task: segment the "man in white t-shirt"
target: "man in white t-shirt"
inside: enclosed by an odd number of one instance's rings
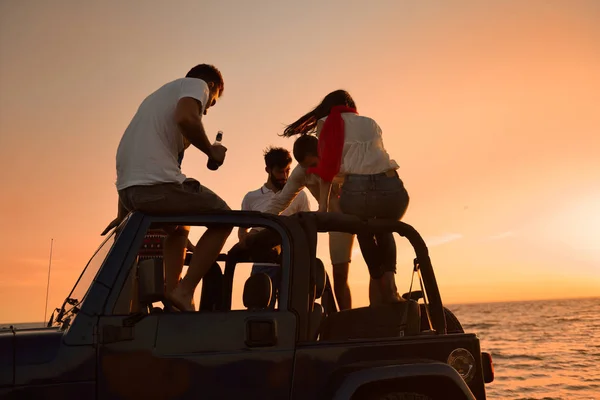
[[[265,151],[264,158],[266,166],[265,169],[268,175],[267,182],[260,188],[256,190],[248,192],[243,199],[241,209],[244,210],[265,212],[272,200],[281,190],[286,184],[289,175],[292,159],[288,150],[281,148],[271,147]],[[253,265],[252,274],[265,273],[271,277],[274,294],[271,299],[270,308],[274,308],[276,299],[278,297],[281,280],[281,267],[276,264],[263,264],[257,263]],[[310,211],[308,199],[304,191],[300,191],[281,213],[283,215],[290,215],[304,211]],[[248,233],[246,228],[239,228],[238,235],[242,243]]]
[[[223,93],[224,83],[220,71],[212,65],[201,64],[192,68],[184,78],[177,79],[164,85],[144,99],[124,133],[119,144],[116,157],[117,183],[120,205],[127,211],[139,211],[154,215],[189,215],[215,210],[230,210],[227,204],[216,194],[196,181],[185,176],[181,171],[178,159],[182,152],[191,144],[219,164],[223,163],[227,149],[223,146],[212,146],[203,127],[202,117]],[[179,226],[169,230],[164,246],[164,258],[167,289],[166,297],[181,311],[194,311],[192,304],[193,294],[199,282],[215,261],[231,231],[229,227],[209,227],[201,238],[192,258],[186,276],[179,282],[189,230],[188,226]]]

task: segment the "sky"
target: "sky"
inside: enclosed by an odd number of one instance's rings
[[[232,208],[239,208],[244,194],[261,186],[266,178],[261,151],[269,145],[292,147],[292,140],[279,137],[283,127],[314,107],[329,92],[343,87],[353,95],[360,113],[374,118],[382,128],[386,149],[400,166],[399,173],[412,199],[403,221],[415,227],[427,241],[444,302],[459,303],[597,296],[600,292],[600,111],[600,6],[594,1],[411,2],[407,1],[202,1],[114,0],[89,2],[30,0],[26,2],[0,0],[0,179],[4,186],[0,197],[0,322],[40,321],[44,314],[50,241],[54,239],[48,310],[60,305],[101,240],[100,233],[116,213],[115,152],[122,134],[141,101],[165,82],[182,77],[196,63],[213,63],[224,73],[225,95],[203,120],[210,137],[222,129],[228,150],[226,162],[216,173],[206,169],[206,155],[190,147],[183,162],[183,171],[219,193]],[[356,245],[350,276],[354,306],[367,305],[368,272]],[[397,282],[401,292],[408,290],[413,255],[407,243],[399,241]],[[327,246],[322,242],[318,253],[328,265]]]

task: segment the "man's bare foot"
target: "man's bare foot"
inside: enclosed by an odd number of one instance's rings
[[[395,281],[395,274],[392,272],[387,272],[379,279],[381,294],[381,302],[385,304],[394,303],[404,302],[405,301],[398,293]]]
[[[384,300],[382,301],[386,304],[395,303],[405,302],[406,300],[401,297],[398,292],[393,293],[389,294],[389,296],[385,296]]]
[[[171,301],[175,307],[182,311],[192,311],[190,312],[196,311],[193,302],[193,294],[188,294],[184,292],[184,291],[179,284],[172,292],[167,294],[167,299]]]

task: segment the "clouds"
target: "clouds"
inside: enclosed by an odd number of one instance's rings
[[[426,244],[428,248],[445,244],[459,240],[464,238],[463,234],[458,233],[446,233],[435,236],[432,236],[424,238]],[[352,258],[360,257],[362,254],[358,243],[355,243],[352,252]]]
[[[441,235],[429,237],[425,239],[426,244],[430,247],[438,246],[452,242],[463,238],[463,235],[459,233],[446,233]]]
[[[487,241],[491,241],[504,239],[510,237],[515,236],[515,232],[513,231],[507,231],[492,235],[484,239]]]
[[[48,277],[48,259],[31,257],[25,257],[21,258],[13,258],[2,260],[5,265],[13,265],[19,267],[3,271],[3,279],[0,279],[0,287],[4,288],[13,287],[17,287],[21,288],[28,287],[34,288],[46,286]],[[61,259],[56,259],[52,258],[51,281],[54,282],[66,279],[72,280],[72,271],[67,267],[68,263]]]
[[[460,233],[451,233],[451,232],[425,238],[425,241],[428,247],[433,247],[443,245],[460,240],[465,239],[464,235]],[[505,239],[516,236],[516,232],[512,230],[508,230],[495,234],[485,236],[478,241],[485,242],[496,241]]]
[[[49,264],[49,258],[24,258],[16,260],[17,263],[25,265],[38,266],[46,266],[46,268]],[[63,262],[59,259],[54,259],[53,257],[52,262],[52,266],[58,265],[62,263]]]

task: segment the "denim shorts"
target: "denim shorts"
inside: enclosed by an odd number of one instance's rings
[[[357,216],[364,219],[374,218],[400,220],[405,213],[409,203],[409,196],[399,175],[394,171],[390,173],[384,173],[372,175],[347,175],[341,190],[340,203],[340,207],[343,213]]]

